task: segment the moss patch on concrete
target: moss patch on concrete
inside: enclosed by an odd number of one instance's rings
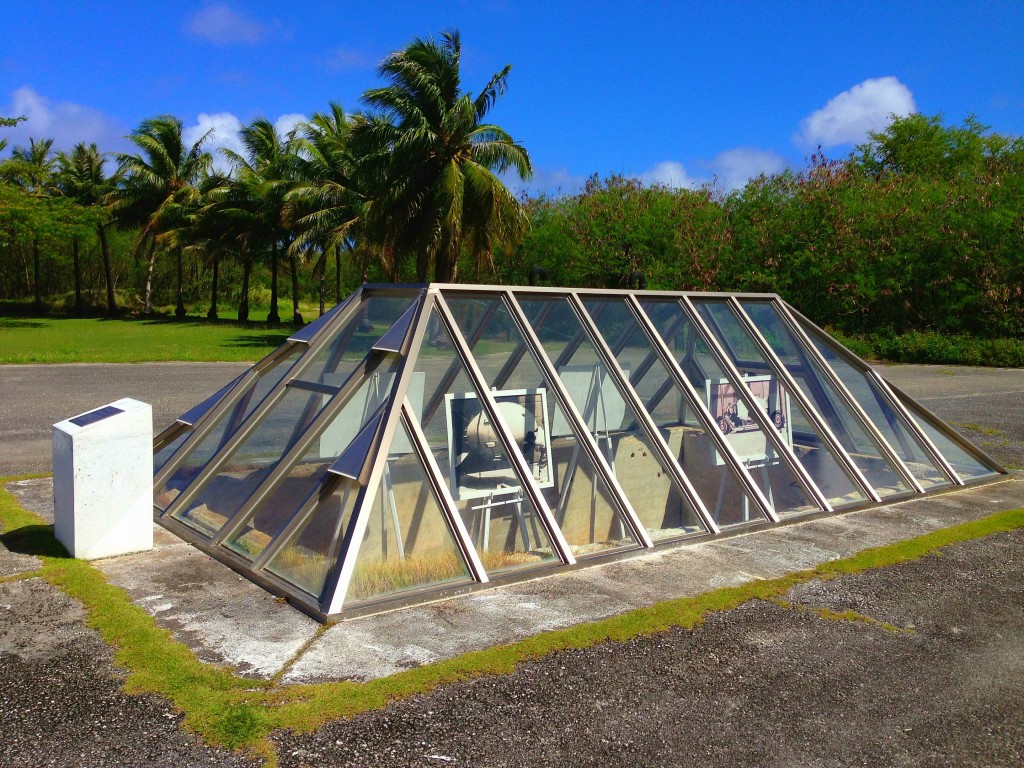
[[[793,586],[815,579],[829,579],[917,559],[963,541],[1024,527],[1024,509],[1005,511],[905,541],[862,551],[856,555],[775,579],[757,580],[691,597],[670,600],[591,623],[542,633],[518,642],[477,651],[365,683],[344,682],[281,686],[277,679],[261,682],[239,677],[231,669],[201,662],[187,646],[182,644],[87,562],[70,558],[53,536],[53,528],[20,506],[10,493],[0,487],[0,540],[11,550],[40,557],[43,567],[34,572],[85,605],[89,623],[115,651],[115,663],[127,670],[125,689],[131,693],[155,693],[168,699],[185,714],[184,723],[211,744],[245,750],[263,758],[272,767],[277,761],[269,735],[279,727],[308,732],[332,720],[383,707],[393,700],[430,692],[437,687],[476,676],[511,673],[519,663],[567,649],[585,648],[603,642],[622,642],[638,636],[659,633],[674,627],[694,628],[711,613],[733,609],[753,599],[780,600]],[[871,617],[836,615],[821,618],[866,621]],[[17,478],[2,478],[0,486]]]

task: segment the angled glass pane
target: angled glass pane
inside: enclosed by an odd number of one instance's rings
[[[345,534],[349,526],[360,488],[359,484],[347,478],[334,479],[333,491],[314,506],[312,510],[290,536],[288,542],[277,552],[266,566],[267,570],[316,598],[320,597],[328,574],[337,561],[341,550]]]
[[[773,463],[774,451],[759,423],[749,415],[754,409],[763,410],[777,426],[784,443],[792,447],[795,457],[832,505],[838,507],[868,500],[835,458],[811,425],[797,402],[787,395],[763,362],[730,356],[753,395],[763,402],[755,403],[738,383],[732,379],[720,365],[712,349],[705,343],[676,300],[645,300],[642,306],[695,389],[703,393],[721,430],[740,456],[760,457],[764,453],[768,467],[769,481],[777,511],[782,512],[800,505],[804,493],[792,494],[800,486],[786,483],[787,474],[778,473],[781,462]],[[735,345],[752,354],[750,341],[735,333]],[[772,414],[782,414],[777,420]]]
[[[594,438],[605,451],[610,464],[635,509],[688,507],[688,503],[661,459],[651,439],[641,426],[639,416],[615,381],[567,300],[560,300],[543,325],[555,330],[544,334],[551,340],[545,346],[550,357],[558,357],[557,366],[560,378]],[[711,504],[706,506],[723,526],[765,519],[759,509],[749,500],[732,472],[723,461],[705,492]],[[670,448],[678,455],[686,451],[683,432],[679,429],[674,436],[662,432],[662,438],[671,439]],[[611,332],[619,331],[622,318],[610,311],[599,313],[599,319],[607,323]],[[521,301],[529,317],[536,317],[544,301]],[[658,539],[677,536],[679,531],[673,527],[651,531],[652,538]],[[631,377],[634,372],[628,364],[623,373]],[[569,340],[563,345],[557,337],[562,333]],[[715,498],[722,500],[716,507]],[[628,336],[637,339],[636,333]]]
[[[550,384],[542,373],[504,303],[487,297],[469,297],[453,294],[447,299],[467,339],[478,338],[474,348],[474,357],[490,388],[498,390],[536,390],[544,393],[544,406],[549,437],[547,448],[550,477],[541,489],[574,555],[580,557],[617,548],[638,546],[621,518],[609,488],[576,438]],[[623,475],[618,478],[627,495],[640,498],[649,493],[649,501],[636,512],[652,531],[675,528],[675,536],[702,531],[699,521],[681,504],[668,478],[663,473],[655,483]],[[616,457],[607,442],[601,448],[609,459]],[[474,318],[483,325],[476,329],[470,319]]]
[[[404,313],[418,297],[418,292],[408,297],[395,297],[371,296],[363,299],[355,310],[346,320],[331,331],[332,337],[316,354],[312,361],[298,374],[299,381],[330,386],[340,386],[366,356],[374,345]]]
[[[284,378],[306,349],[304,345],[296,345],[289,352],[282,356],[274,366],[265,371],[249,385],[246,391],[233,407],[221,414],[211,430],[193,446],[182,446],[187,452],[183,460],[163,485],[154,493],[154,505],[164,510],[199,473],[230,437],[231,438],[252,412]]]
[[[379,365],[349,397],[346,403],[334,417],[320,428],[319,434],[301,457],[292,465],[287,474],[251,513],[241,529],[225,541],[226,545],[245,558],[252,560],[278,535],[297,512],[305,507],[309,497],[321,487],[333,462],[344,452],[378,409],[390,397],[397,379],[397,373],[401,360],[398,355],[390,354],[385,356]],[[330,400],[341,395],[316,395],[322,408]]]
[[[847,407],[841,395],[814,358],[803,348],[771,304],[764,302],[748,302],[743,305],[754,324],[818,412],[823,416],[831,429],[864,475],[881,496],[912,492],[912,488],[883,453],[855,413]],[[726,305],[710,304],[706,307],[720,322],[725,313],[731,313]]]
[[[153,466],[154,475],[160,471],[178,448],[191,436],[191,428],[186,428],[175,438],[154,454],[153,461]]]
[[[624,299],[589,299],[585,305],[622,368],[630,373],[631,384],[641,398],[683,470],[719,524],[726,525],[752,520],[750,504],[735,473],[718,450],[693,411],[694,406],[664,365]],[[753,421],[749,440],[758,439],[756,457],[749,451],[740,457],[767,500],[775,504],[776,512],[781,515],[815,511],[819,508],[807,499],[794,475],[774,452],[757,423]],[[707,412],[709,403],[702,399],[696,406]],[[773,483],[781,489],[776,499]],[[703,386],[696,391],[702,394],[707,390]]]
[[[913,401],[897,394],[902,404],[908,409],[915,421],[964,483],[1000,474],[997,469],[976,457],[962,447],[940,427],[932,417]],[[966,441],[965,437],[960,439]]]
[[[802,324],[803,329],[824,359],[861,406],[892,447],[903,460],[913,475],[925,489],[952,484],[934,463],[922,444],[906,423],[904,417],[890,406],[888,400],[870,375],[854,367],[836,349],[834,343],[814,328]]]
[[[426,472],[416,452],[410,449],[411,440],[405,425],[399,420],[392,449],[388,454],[382,478],[370,507],[366,530],[356,552],[348,554],[356,559],[344,604],[386,596],[412,589],[474,580],[456,541],[454,532],[431,488]]]
[[[185,508],[176,509],[173,516],[205,535],[212,536],[238,511],[251,494],[264,480],[318,414],[324,403],[324,396],[288,386],[283,396],[266,411],[250,433],[230,454],[216,473],[211,476]]]
[[[409,400],[432,453],[448,485],[459,512],[488,573],[534,566],[558,560],[551,541],[538,513],[521,484],[460,358],[455,352],[453,339],[436,315],[429,319],[421,344]],[[536,388],[498,390],[491,392],[521,451],[521,455],[541,488],[552,483],[548,452],[550,426],[546,419],[546,392]]]

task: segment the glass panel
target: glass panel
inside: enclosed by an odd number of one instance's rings
[[[402,315],[415,299],[415,297],[373,297],[365,299],[343,325],[334,332],[334,338],[318,352],[313,360],[298,376],[301,381],[339,387],[366,356],[374,345]]]
[[[630,371],[630,380],[695,489],[720,525],[740,523],[759,517],[753,510],[738,478],[714,445],[695,413],[689,400],[666,368],[624,299],[591,299],[584,304],[624,370]],[[772,450],[758,424],[748,419],[748,435],[743,438],[748,444],[757,439],[756,459],[749,451],[742,457],[753,479],[767,499],[775,504],[780,515],[815,511],[819,508],[808,500],[790,470]],[[777,499],[773,486],[773,474],[775,485],[781,486]],[[707,411],[708,403],[704,401],[698,406]],[[698,392],[704,394],[707,388],[702,385]]]
[[[900,397],[900,401],[912,414],[916,422],[957,474],[965,483],[971,481],[1000,474],[995,468],[984,463],[965,450],[939,428],[931,417],[927,414],[915,403],[907,398]]]
[[[200,441],[190,448],[186,446],[187,454],[182,462],[154,496],[154,505],[164,510],[200,472],[217,452],[272,390],[280,383],[306,349],[305,345],[296,345],[291,351],[281,358],[279,362],[264,372],[250,384],[247,390],[232,408],[221,414],[210,432]]]
[[[754,324],[793,377],[807,398],[824,418],[847,452],[872,486],[883,496],[911,492],[912,488],[897,471],[895,465],[886,458],[857,415],[847,407],[839,391],[828,378],[813,357],[807,353],[785,324],[772,305],[762,302],[749,302],[743,305]],[[709,305],[709,310],[718,318],[730,310],[725,305]]]
[[[742,416],[739,405],[743,406],[747,416],[756,409],[761,410],[741,387],[725,373],[711,348],[707,346],[678,303],[671,300],[649,300],[641,304],[694,387],[711,405],[713,390],[715,395],[713,413],[727,439],[731,439],[740,456],[759,455],[763,446],[768,465],[768,476],[776,507],[781,512],[799,506],[801,495],[793,497],[792,492],[798,487],[786,482],[788,474],[780,472],[781,462],[771,463],[771,446],[757,421]],[[752,394],[766,401],[762,409],[782,414],[780,435],[817,486],[834,507],[867,501],[867,497],[860,491],[827,448],[799,406],[767,372],[765,364],[733,358],[748,386],[760,390]],[[774,395],[776,407],[772,410],[770,401]],[[750,339],[741,346],[749,351]]]
[[[192,432],[191,428],[186,428],[174,439],[154,454],[154,475],[159,472],[175,452],[185,441],[190,436]]]
[[[457,507],[488,573],[526,567],[557,561],[550,537],[528,495],[522,487],[459,357],[454,352],[454,341],[435,315],[430,318],[423,338],[409,398],[443,477],[447,480]],[[538,484],[543,488],[553,482],[549,459],[550,424],[546,419],[546,390],[535,388],[501,389],[491,393]]]
[[[679,508],[687,508],[689,504],[659,456],[653,441],[640,426],[639,416],[620,389],[590,340],[567,300],[561,300],[545,322],[565,334],[568,340],[564,345],[554,344],[548,355],[553,356],[560,345],[562,350],[556,364],[561,380],[595,440],[601,447],[635,510]],[[723,526],[763,519],[762,515],[748,499],[732,473],[722,461],[721,470],[715,473],[714,489],[718,490],[719,480],[723,480],[720,497],[723,503],[716,509],[713,503],[710,511],[718,515]],[[683,454],[692,446],[684,445],[682,432],[677,432],[671,449]],[[666,532],[656,528],[651,531],[652,538],[665,538],[679,535],[673,525]],[[536,302],[527,301],[528,313],[536,317]],[[731,490],[736,495],[729,504],[724,503]],[[687,517],[696,523],[697,516],[687,509]],[[627,366],[625,374],[632,377],[634,371]],[[614,317],[614,313],[606,312],[601,318]],[[708,496],[714,499],[714,490],[708,488]]]
[[[386,357],[377,370],[370,374],[333,419],[325,426],[309,448],[291,468],[274,491],[261,501],[243,527],[225,544],[247,559],[255,559],[272,540],[280,533],[298,510],[304,508],[309,497],[321,487],[333,462],[344,452],[377,410],[390,396],[397,379],[397,372],[401,359],[392,353]],[[326,405],[331,395],[313,395]]]
[[[338,480],[332,493],[317,504],[315,509],[297,529],[288,543],[268,562],[266,569],[315,597],[320,597],[327,576],[338,557],[360,488],[357,482],[344,478]]]
[[[910,471],[925,489],[951,484],[949,480],[936,466],[919,440],[909,428],[903,416],[891,408],[887,399],[870,375],[852,365],[833,348],[832,342],[813,328],[804,326],[804,330],[826,362],[844,384],[891,446],[904,461]]]
[[[281,398],[263,416],[258,424],[223,463],[217,473],[211,476],[187,507],[174,511],[174,517],[208,536],[214,535],[224,523],[234,515],[257,487],[261,485],[283,456],[295,443],[322,408],[325,399],[323,395],[289,387]]]
[[[585,451],[579,446],[555,395],[527,347],[503,301],[452,294],[446,298],[462,330],[469,340],[478,339],[474,347],[474,357],[492,391],[536,391],[544,394],[542,405],[548,436],[546,455],[550,473],[545,482],[540,483],[542,492],[572,552],[578,557],[637,545],[620,516],[606,483],[595,470]],[[670,527],[663,519],[675,514],[675,526],[687,533],[702,531],[695,520],[682,519],[678,505],[670,505],[668,480],[662,475],[657,485],[651,482],[646,490],[662,504],[650,503],[644,510],[652,519],[651,528]],[[477,330],[475,322],[483,322]]]
[[[358,548],[354,570],[344,603],[385,596],[410,589],[462,581],[473,581],[469,569],[457,544],[452,530],[432,489],[418,455],[411,448],[411,441],[405,425],[400,421],[375,498],[370,508],[366,531]]]

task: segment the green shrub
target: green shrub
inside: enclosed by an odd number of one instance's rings
[[[912,331],[900,334],[889,332],[849,335],[831,328],[829,332],[856,354],[862,357],[893,362],[1019,368],[1024,367],[1024,339],[1007,338],[985,339],[959,334],[946,335],[934,332]]]

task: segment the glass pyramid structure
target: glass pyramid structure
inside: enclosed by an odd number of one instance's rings
[[[389,609],[675,543],[962,486],[1006,472],[775,295],[430,285],[366,285],[158,435],[154,448],[154,503],[157,522],[322,621]]]

